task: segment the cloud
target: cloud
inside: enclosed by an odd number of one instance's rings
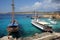
[[[32,10],[30,6],[23,6],[25,7],[21,7],[20,10],[21,11],[28,11]]]
[[[37,2],[33,4],[35,5],[31,6],[36,9],[40,7],[42,4],[41,2]]]
[[[25,6],[20,8],[21,11],[34,11],[34,10],[39,8],[42,4],[39,2],[35,2],[33,5],[29,6]]]
[[[42,3],[42,7],[45,9],[52,8],[50,9],[54,8],[52,9],[57,9],[60,5],[60,4],[56,3],[53,3],[52,0],[46,0]]]
[[[20,8],[21,11],[34,11],[35,8],[37,10],[40,11],[38,10],[43,11],[55,11],[59,9],[60,9],[60,3],[55,3],[51,0],[43,0],[43,2],[36,2],[30,6],[25,6]],[[56,2],[56,1],[55,0],[55,2]]]
[[[60,3],[60,0],[52,0],[52,2],[56,3]]]

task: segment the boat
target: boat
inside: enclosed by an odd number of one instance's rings
[[[16,19],[14,17],[14,8],[15,10],[14,5],[14,0],[12,0],[12,19],[10,24],[8,24],[7,31],[8,31],[8,35],[12,35],[11,34],[16,32],[19,31],[19,24],[18,24]]]
[[[57,24],[57,22],[55,21],[49,21],[53,24]]]
[[[53,28],[45,24],[50,24],[44,21],[42,21],[37,18],[36,17],[36,12],[35,14],[35,18],[31,20],[31,24],[40,29],[46,32],[51,32],[51,34],[53,30],[51,29]]]
[[[56,19],[54,17],[50,16],[50,18],[48,20],[53,24],[57,24]]]

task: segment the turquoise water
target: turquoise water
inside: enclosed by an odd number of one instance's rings
[[[43,32],[31,24],[31,16],[33,15],[29,14],[31,15],[18,14],[16,15],[15,16],[16,21],[17,20],[20,25],[21,28],[23,32],[23,36],[31,36],[35,34],[36,33],[41,33]],[[7,14],[3,15],[5,14],[0,14],[0,37],[4,36],[8,34],[6,29],[8,25],[9,24],[11,19],[11,15]],[[48,25],[53,25],[50,27],[52,27],[54,31],[59,32],[60,32],[59,28],[60,30],[60,21],[57,21],[57,24],[54,24],[50,23],[51,22],[47,19],[49,18],[41,18],[39,19],[45,21],[51,24]]]

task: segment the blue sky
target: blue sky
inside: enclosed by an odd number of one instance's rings
[[[52,11],[60,11],[60,0],[52,0],[54,1],[50,0],[15,0],[15,12],[21,12],[32,11],[36,10],[37,11],[41,11],[45,12]],[[11,12],[12,8],[11,10],[11,5],[12,1],[11,3],[12,0],[0,0],[0,13],[5,13],[3,12],[7,13],[5,12]]]

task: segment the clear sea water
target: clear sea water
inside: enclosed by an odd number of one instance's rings
[[[23,33],[22,37],[23,36],[30,36],[35,34],[36,33],[41,33],[43,32],[31,24],[31,18],[32,14],[17,14],[16,13],[15,18],[18,22],[19,23]],[[8,34],[7,30],[6,29],[11,20],[11,14],[0,14],[0,37],[5,36]],[[56,20],[57,24],[54,24],[50,23],[49,19],[48,21],[48,18],[41,18],[39,19],[47,22],[51,24],[48,25],[53,25],[50,27],[52,27],[54,31],[59,32],[60,32],[60,20]]]

